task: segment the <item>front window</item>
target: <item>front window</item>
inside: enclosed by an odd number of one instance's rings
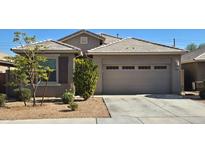
[[[44,65],[44,66],[48,66],[49,68],[53,70],[49,75],[49,80],[48,81],[52,82],[56,82],[57,80],[56,81],[57,76],[56,71],[56,59],[47,59],[47,60]]]

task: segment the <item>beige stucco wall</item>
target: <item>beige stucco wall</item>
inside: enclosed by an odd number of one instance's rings
[[[201,81],[205,80],[205,62],[199,62],[198,64],[197,62],[197,67],[198,65],[197,70],[197,81]]]
[[[196,81],[197,79],[197,64],[195,63],[185,63],[187,64],[182,64],[182,68],[184,71],[184,83],[185,91],[190,90],[192,90],[192,82]]]
[[[67,89],[69,89],[71,84],[73,81],[74,62],[74,56],[75,58],[74,54],[56,54],[51,55],[44,55],[48,57],[48,58],[54,56],[54,57],[58,56],[56,57],[63,56],[67,56],[68,58],[68,84],[62,84],[57,81],[58,82],[52,83],[53,82],[48,83],[48,86],[46,92],[46,96],[49,97],[58,97],[62,96],[63,92]],[[37,96],[42,96],[44,89],[44,85],[46,84],[42,83],[41,87],[40,85],[37,92]],[[62,76],[64,72],[60,72],[61,74]],[[58,66],[57,64],[57,68],[58,70]]]
[[[0,73],[5,73],[6,71],[7,69],[8,71],[8,67],[2,66],[0,66]]]
[[[180,93],[182,89],[181,78],[181,56],[172,56],[171,59],[171,67],[172,65],[171,70],[171,93],[178,94]]]
[[[205,80],[205,62],[196,62],[192,63],[188,63],[182,64],[182,68],[184,69],[185,89],[186,90],[193,90],[192,87],[192,82],[198,81],[202,81]]]
[[[5,53],[1,52],[0,52],[0,60],[7,60],[4,58],[10,56]],[[2,66],[0,66],[0,73],[5,73],[6,71],[7,69],[8,71],[8,67]]]
[[[102,84],[103,65],[104,64],[127,64],[140,65],[147,64],[151,65],[168,64],[170,65],[171,76],[170,80],[171,88],[171,93],[180,93],[181,89],[180,77],[181,63],[181,56],[179,55],[173,56],[169,55],[163,56],[147,56],[149,55],[143,56],[135,56],[131,55],[133,56],[93,56],[93,59],[94,61],[98,66],[100,76],[99,77],[98,84],[97,82],[96,94],[102,94],[103,82]]]
[[[192,90],[192,82],[198,81],[202,81],[205,80],[205,62],[194,62],[192,63],[188,63],[182,64],[182,68],[184,69],[185,85],[185,90]]]
[[[182,64],[182,68],[192,76],[193,81],[200,81],[205,79],[205,62],[193,62],[195,63],[190,63]]]
[[[70,85],[68,84],[60,84],[58,85],[56,84],[52,86],[51,84],[48,84],[46,91],[45,97],[61,97],[63,93],[64,93],[66,89],[68,89]],[[40,86],[37,91],[36,95],[37,97],[41,97],[43,94],[44,90],[44,86]]]
[[[85,34],[82,34],[77,36],[64,41],[63,42],[74,46],[79,48],[84,52],[88,50],[99,46],[100,44],[100,40],[95,37]],[[88,44],[80,44],[80,38],[82,37],[87,37],[88,39]]]

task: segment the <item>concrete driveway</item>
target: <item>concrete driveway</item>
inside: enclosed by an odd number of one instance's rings
[[[107,124],[110,123],[132,123],[159,124],[183,124],[196,123],[200,124],[205,123],[205,104],[200,102],[195,101],[190,99],[184,99],[180,96],[176,95],[138,95],[136,96],[105,96],[104,99],[112,118],[98,118],[97,123]]]

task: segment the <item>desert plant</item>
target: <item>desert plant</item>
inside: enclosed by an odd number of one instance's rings
[[[6,94],[4,94],[0,93],[0,107],[4,107],[5,106],[6,98]]]
[[[74,101],[74,94],[70,91],[66,90],[62,96],[62,102],[65,104],[73,103]]]
[[[73,111],[74,111],[78,108],[78,104],[73,102],[74,103],[70,103],[70,105],[68,107]]]
[[[31,90],[28,88],[22,88],[20,89],[14,89],[14,91],[16,94],[17,99],[24,102],[25,107],[26,106],[26,102],[29,102],[31,98]]]
[[[75,67],[74,78],[74,82],[76,90],[76,94],[81,96],[86,100],[91,96],[94,94],[96,87],[97,81],[99,76],[98,67],[92,60],[84,58],[77,58],[79,59],[75,59]]]

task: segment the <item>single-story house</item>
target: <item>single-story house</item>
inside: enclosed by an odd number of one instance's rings
[[[182,56],[182,68],[184,71],[184,80],[185,90],[193,90],[194,87],[191,85],[193,85],[192,83],[197,81],[201,81],[205,80],[205,47],[202,47],[194,51],[190,52],[187,53]]]
[[[63,92],[71,84],[73,75],[73,58],[82,52],[85,55],[92,59],[98,65],[100,77],[97,84],[96,94],[127,94],[150,93],[179,93],[181,90],[181,56],[185,50],[177,48],[134,38],[128,38],[124,39],[117,36],[113,36],[106,34],[98,34],[85,30],[80,30],[80,31],[62,38],[57,41],[48,41],[40,42],[44,45],[49,47],[41,53],[48,57],[50,66],[56,70],[53,74],[50,80],[51,84],[47,92],[49,96],[60,96]],[[21,53],[25,48],[13,48],[12,50],[17,53]]]

